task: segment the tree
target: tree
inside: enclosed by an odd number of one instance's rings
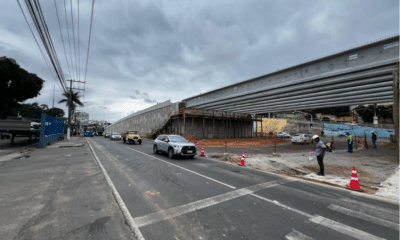
[[[54,117],[60,117],[62,118],[65,114],[64,110],[63,110],[59,108],[53,107],[55,108],[51,108],[46,111],[46,114],[50,115]]]
[[[65,102],[69,112],[68,115],[68,128],[70,128],[71,120],[72,115],[75,110],[78,104],[80,106],[84,106],[84,105],[80,100],[79,92],[75,92],[71,90],[67,92],[62,94],[62,95],[66,97],[66,98],[59,101],[58,103],[62,103]]]
[[[21,68],[17,62],[13,59],[4,56],[0,58],[0,117],[6,118],[11,112],[13,108],[17,106],[22,102],[28,99],[36,97],[40,94],[40,90],[43,88],[44,80],[39,77],[35,74],[27,72],[25,69]]]
[[[355,110],[358,114],[362,118],[364,122],[373,122],[374,113],[374,109],[373,105],[369,105],[366,107],[362,105],[361,105],[356,108],[355,109]],[[378,106],[376,109],[376,114],[378,117],[391,118],[392,118],[393,114],[393,105],[389,105],[391,106]]]

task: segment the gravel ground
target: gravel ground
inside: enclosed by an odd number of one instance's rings
[[[314,152],[307,151],[292,153],[264,154],[246,154],[246,167],[288,175],[301,177],[314,181],[318,181],[345,187],[349,184],[353,166],[356,168],[361,189],[370,194],[374,194],[378,191],[377,195],[399,199],[399,176],[399,168],[398,161],[395,154],[395,147],[394,143],[380,142],[377,149],[366,149],[360,148],[353,153],[349,153],[345,150],[340,150],[333,152],[327,152],[324,161],[325,170],[326,176],[320,176],[315,174],[320,170]],[[208,156],[213,157],[219,160],[229,162],[233,164],[240,164],[241,154],[231,154],[209,153]]]

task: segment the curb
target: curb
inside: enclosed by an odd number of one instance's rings
[[[398,206],[400,205],[399,201],[382,197],[380,196],[375,195],[371,195],[366,193],[355,191],[350,190],[343,186],[323,181],[320,181],[312,179],[308,179],[301,176],[302,177],[291,176],[279,174],[276,173],[271,171],[265,171],[253,168],[248,168],[246,169],[251,169],[255,171],[259,171],[265,173],[269,173],[278,176],[283,177],[290,178],[307,182],[307,183],[316,184],[322,186],[333,188],[349,193],[349,192],[353,195],[369,198],[376,200],[382,201],[397,205]],[[202,159],[207,159],[213,161],[228,164],[235,166],[237,166],[238,165],[234,164],[209,158],[206,156]]]
[[[144,240],[144,238],[139,229],[139,228],[134,221],[129,211],[123,201],[118,192],[107,173],[97,156],[88,140],[85,138],[86,142],[87,142],[92,153],[99,167],[102,171],[108,183],[111,188],[115,198],[124,216],[127,223],[131,230],[134,234],[136,238],[140,240]]]

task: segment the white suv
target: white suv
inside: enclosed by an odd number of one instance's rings
[[[311,141],[311,139],[309,135],[307,134],[296,134],[292,136],[291,141],[294,144],[298,143],[303,144],[309,144]]]
[[[154,142],[153,151],[154,153],[163,152],[167,153],[168,155],[171,159],[175,156],[186,156],[190,158],[193,158],[196,154],[196,148],[195,144],[189,142],[184,138],[182,136],[176,135],[161,135],[157,137],[157,138]]]

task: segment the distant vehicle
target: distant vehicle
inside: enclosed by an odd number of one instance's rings
[[[100,126],[99,126],[95,128],[95,135],[98,136],[102,136],[104,131],[104,127]]]
[[[84,136],[87,137],[93,137],[94,135],[95,134],[91,131],[85,131]]]
[[[122,138],[124,143],[128,142],[130,145],[131,143],[135,144],[135,142],[138,142],[140,144],[142,143],[142,139],[138,130],[127,130],[122,134]]]
[[[154,142],[153,151],[156,155],[159,152],[163,152],[168,154],[168,157],[172,159],[175,156],[186,156],[190,158],[193,158],[196,154],[196,148],[195,144],[189,142],[184,138],[178,135],[161,135],[157,137],[157,138]]]
[[[110,140],[121,140],[122,138],[120,134],[116,132],[113,132],[110,137]]]
[[[303,144],[309,144],[311,141],[311,139],[309,135],[307,134],[296,134],[292,136],[291,141],[294,144],[298,143]]]
[[[278,138],[290,138],[291,136],[289,133],[285,132],[279,132],[277,135]]]
[[[107,132],[104,134],[104,138],[110,138],[111,134],[111,132]]]

